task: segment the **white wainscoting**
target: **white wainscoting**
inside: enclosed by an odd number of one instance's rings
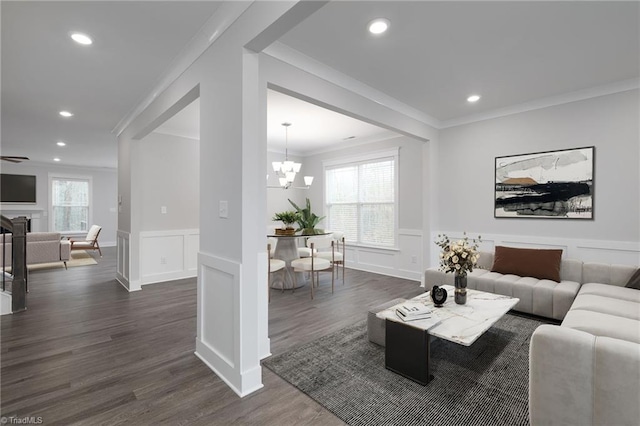
[[[347,243],[346,248],[346,257],[345,266],[348,268],[408,279],[418,281],[422,280],[421,279],[423,269],[422,264],[422,230],[399,229],[398,236],[398,249],[384,249],[372,247],[351,245]]]
[[[10,293],[4,291],[0,291],[0,315],[4,315],[11,314],[12,312],[12,297]]]
[[[193,277],[197,276],[197,260],[199,245],[199,229],[185,229],[181,230],[146,231],[140,233],[140,277],[142,285]]]
[[[576,259],[585,262],[590,262],[629,265],[636,266],[640,265],[640,243],[603,240],[574,239],[566,238],[553,238],[533,236],[515,235],[487,234],[474,232],[466,232],[470,238],[477,237],[479,233],[482,237],[481,251],[493,251],[496,246],[504,246],[526,248],[544,248],[563,249],[563,259]],[[436,240],[438,234],[445,234],[452,239],[458,239],[463,237],[463,232],[451,231],[438,231],[431,234],[432,241]],[[429,262],[431,267],[438,266],[439,249],[436,247]]]
[[[240,343],[244,334],[251,328],[247,324],[259,323],[256,316],[255,321],[248,319],[243,330],[241,319],[241,279],[242,265],[238,262],[201,252],[198,257],[199,267],[197,295],[197,322],[196,355],[240,396],[244,396],[262,387],[262,376],[259,360],[255,359],[255,365],[242,365]],[[251,312],[245,312],[246,317]],[[266,306],[266,297],[263,301]]]
[[[134,291],[139,290],[139,288],[133,289],[131,288],[130,277],[130,266],[131,262],[130,251],[130,233],[119,230],[117,232],[117,240],[116,244],[117,250],[116,280],[122,284],[128,291]]]

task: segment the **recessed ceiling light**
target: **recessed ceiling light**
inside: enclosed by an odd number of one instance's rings
[[[60,160],[62,159],[55,157],[57,158],[53,158],[53,161],[58,162],[62,161]]]
[[[478,95],[472,95],[467,98],[468,103],[469,102],[472,103],[477,102],[480,98],[480,96]]]
[[[74,32],[75,33],[71,33],[70,37],[76,42],[83,45],[91,45],[92,43],[92,39],[88,36],[85,34]]]
[[[390,25],[390,20],[383,18],[378,18],[370,21],[367,27],[370,33],[377,35],[381,34],[387,31]]]
[[[68,111],[60,111],[59,114],[60,115],[63,117],[68,118],[73,116],[74,114]]]
[[[56,144],[61,147],[67,146],[66,145],[66,143],[62,141],[58,141]]]

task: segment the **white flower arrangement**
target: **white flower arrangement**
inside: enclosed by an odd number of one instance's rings
[[[440,254],[440,270],[446,273],[453,272],[464,276],[468,272],[472,272],[477,263],[479,243],[481,243],[481,235],[476,239],[472,239],[470,243],[465,231],[463,239],[454,242],[450,241],[449,237],[443,234],[439,234],[438,239],[434,242],[443,250]]]

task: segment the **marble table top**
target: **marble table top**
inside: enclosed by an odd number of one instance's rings
[[[520,299],[471,289],[467,289],[467,301],[465,305],[457,305],[454,300],[455,287],[445,284],[442,288],[447,291],[448,295],[446,302],[442,307],[434,307],[429,291],[409,300],[422,303],[431,309],[432,315],[430,319],[405,322],[398,318],[395,312],[396,305],[378,313],[377,317],[403,323],[407,325],[425,330],[431,335],[466,346],[470,346],[499,319],[518,303]]]

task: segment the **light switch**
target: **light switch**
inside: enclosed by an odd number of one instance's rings
[[[167,212],[167,207],[165,206],[161,206],[161,214],[166,214]]]
[[[219,217],[222,218],[228,218],[228,201],[224,200],[221,200],[219,203]]]

